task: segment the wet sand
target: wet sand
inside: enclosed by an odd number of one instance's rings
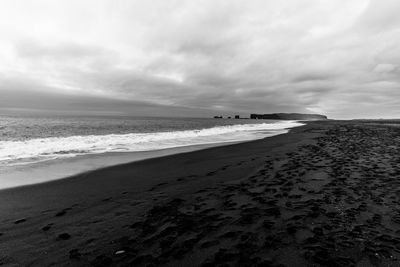
[[[358,121],[327,121],[309,123],[286,134],[255,141],[136,162],[103,169],[52,182],[0,191],[0,263],[9,266],[268,266],[400,266],[400,250],[400,128],[397,123]]]
[[[60,179],[95,170],[112,166],[124,164],[142,160],[195,151],[204,149],[238,143],[241,142],[227,142],[225,143],[218,143],[178,147],[166,149],[148,151],[132,152],[111,152],[98,154],[82,155],[70,158],[63,158],[45,161],[39,163],[6,167],[0,166],[0,190],[9,188],[41,183],[47,182]]]

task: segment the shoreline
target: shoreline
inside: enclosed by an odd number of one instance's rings
[[[163,149],[158,150],[134,152],[111,152],[95,154],[80,155],[70,158],[49,160],[32,164],[16,166],[11,166],[3,169],[0,173],[3,179],[0,191],[8,189],[39,184],[43,184],[49,182],[66,179],[86,173],[120,165],[150,159],[154,159],[166,156],[197,151],[214,147],[224,146],[243,142],[231,142],[210,144],[186,146]],[[29,175],[30,181],[25,181],[23,177]],[[3,186],[6,181],[10,183],[8,186]],[[24,180],[20,182],[14,180]]]
[[[112,152],[97,154],[80,155],[73,158],[63,159],[58,159],[61,161],[56,163],[56,167],[70,161],[75,162],[86,161],[90,161],[97,158],[102,163],[104,159],[117,158],[122,156],[126,156],[122,162],[118,163],[119,160],[117,159],[114,164],[95,167],[72,174],[62,176],[58,178],[46,180],[39,182],[25,184],[4,188],[0,188],[0,197],[2,192],[17,190],[25,188],[41,186],[45,186],[48,184],[56,183],[66,181],[80,177],[84,177],[93,173],[101,172],[110,169],[133,165],[136,163],[140,163],[150,161],[154,161],[154,163],[165,158],[177,156],[183,157],[187,154],[191,155],[191,153],[201,152],[221,148],[229,148],[232,146],[243,145],[289,134],[294,129],[306,126],[306,123],[304,125],[288,129],[284,132],[279,133],[274,135],[252,140],[216,143],[185,146],[150,151],[130,152]],[[155,155],[142,156],[142,154],[153,154]],[[25,167],[30,168],[30,166],[22,166]],[[134,159],[132,161],[132,155]]]
[[[175,147],[156,150],[128,152],[111,152],[91,154],[79,155],[74,157],[54,159],[47,160],[40,162],[1,167],[0,171],[0,191],[2,190],[25,186],[45,183],[51,181],[65,179],[89,172],[105,168],[139,161],[149,159],[156,158],[183,153],[192,152],[210,148],[242,143],[249,142],[287,133],[292,129],[301,126],[296,126],[291,128],[283,129],[274,133],[270,133],[263,137],[254,139],[234,141],[230,141],[179,146]]]

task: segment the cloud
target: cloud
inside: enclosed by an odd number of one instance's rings
[[[2,1],[0,28],[0,77],[4,82],[0,86],[1,96],[15,96],[17,91],[21,98],[1,105],[21,107],[30,103],[32,94],[42,95],[41,100],[31,105],[54,109],[71,107],[69,96],[73,96],[76,110],[87,110],[90,105],[92,110],[146,115],[164,109],[163,115],[171,115],[181,111],[183,115],[207,115],[215,113],[288,112],[319,112],[335,118],[370,117],[400,117],[398,96],[400,55],[400,20],[395,12],[400,7],[397,0],[351,0],[342,2],[331,0],[263,1],[222,0],[190,1],[176,0],[154,1],[112,1],[108,0],[84,1],[61,1],[41,0],[34,3],[26,0]],[[120,103],[145,103],[131,110]],[[57,105],[45,95],[52,96]]]

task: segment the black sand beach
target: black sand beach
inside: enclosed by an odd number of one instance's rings
[[[323,121],[308,123],[285,134],[260,140],[136,162],[98,170],[56,181],[0,191],[0,265],[11,266],[400,266],[400,156],[400,123],[381,121]]]

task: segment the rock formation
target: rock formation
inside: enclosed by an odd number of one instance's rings
[[[273,113],[271,114],[251,114],[250,117],[252,119],[261,119],[282,120],[324,120],[328,119],[327,116],[323,115],[315,114],[310,114],[290,113]]]

